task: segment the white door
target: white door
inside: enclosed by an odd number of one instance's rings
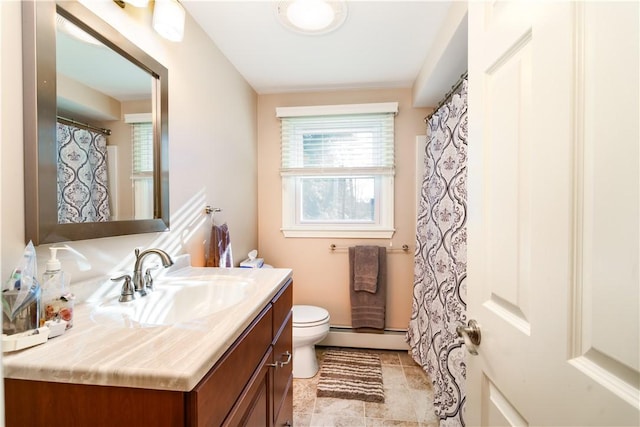
[[[469,3],[469,129],[468,318],[477,320],[482,330],[478,356],[467,355],[467,425],[556,425],[587,426],[640,425],[639,278],[640,250],[639,120],[639,2],[530,2],[489,1]]]

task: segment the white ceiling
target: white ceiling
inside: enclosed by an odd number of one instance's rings
[[[184,7],[256,91],[260,94],[289,92],[368,88],[411,88],[416,80],[452,6],[452,0],[432,1],[348,1],[348,15],[343,26],[331,33],[313,36],[300,35],[286,29],[277,22],[274,1],[218,1],[182,0]],[[460,74],[437,78],[439,87],[428,89],[444,96],[460,75]],[[466,33],[463,53],[460,46],[453,54],[466,58]],[[460,58],[454,58],[451,62],[460,63]]]

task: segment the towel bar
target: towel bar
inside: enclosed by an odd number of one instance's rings
[[[407,244],[403,244],[401,248],[389,248],[388,247],[387,252],[399,252],[408,253],[409,251],[409,247]],[[334,244],[331,244],[329,248],[331,252],[336,252],[336,251],[340,252],[348,250],[349,246],[338,246]]]
[[[222,211],[222,209],[220,208],[212,208],[211,206],[207,205],[205,208],[205,213],[208,215],[212,213],[217,213]]]

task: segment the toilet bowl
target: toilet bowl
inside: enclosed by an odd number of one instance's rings
[[[309,378],[314,376],[318,370],[318,366],[315,351],[315,345],[326,337],[329,331],[329,325],[330,317],[328,311],[320,307],[305,305],[293,305],[293,322],[292,326],[293,346],[293,378]]]

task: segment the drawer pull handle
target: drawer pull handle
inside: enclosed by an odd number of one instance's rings
[[[282,367],[290,363],[292,358],[292,354],[288,351],[287,350],[284,354],[286,357],[287,355],[287,360],[284,362],[279,362],[280,367]]]
[[[292,354],[288,351],[286,351],[286,352],[282,354],[285,356],[287,356],[287,360],[283,362],[281,361],[271,364],[267,364],[267,366],[273,367],[277,369],[277,368],[281,368],[286,365],[290,363],[292,358]]]

